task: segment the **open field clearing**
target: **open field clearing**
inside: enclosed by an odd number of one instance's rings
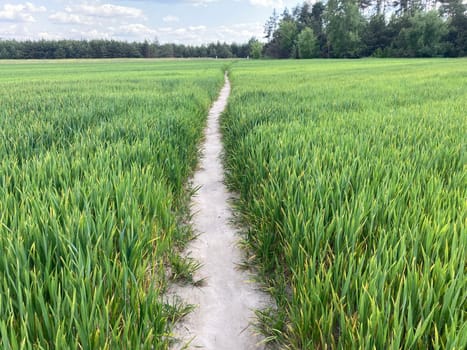
[[[184,238],[184,230],[178,226],[177,219],[186,205],[184,186],[197,161],[198,147],[209,107],[223,84],[222,62],[214,61],[129,61],[59,62],[0,64],[0,347],[4,349],[167,349],[171,322],[185,310],[163,304],[161,297],[167,285],[166,267],[177,261],[176,247]]]
[[[266,331],[283,349],[467,349],[467,117],[467,62],[463,60],[396,60],[318,61],[240,62],[231,70],[232,94],[223,125],[229,185],[239,193],[238,209],[243,220],[250,225],[246,240],[262,270],[279,309],[265,312],[261,316]]]

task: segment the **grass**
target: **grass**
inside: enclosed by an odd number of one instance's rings
[[[467,119],[466,60],[444,60],[270,61],[237,63],[230,72],[233,88],[229,106],[222,123],[226,152],[225,158],[229,185],[241,195],[236,207],[242,218],[250,227],[246,239],[278,308],[258,313],[268,340],[288,349],[467,349],[467,154],[466,149]]]
[[[186,205],[186,181],[197,162],[198,148],[208,109],[223,83],[222,63],[213,61],[121,61],[18,62],[0,64],[0,88],[2,92],[0,115],[0,292],[0,347],[10,349],[166,349],[170,341],[170,323],[188,312],[190,308],[181,304],[167,305],[162,297],[167,285],[167,268],[174,261],[181,275],[194,266],[177,260],[178,246],[183,245],[187,229],[178,223]]]
[[[223,84],[223,70],[228,68],[234,92],[222,122],[226,152],[225,159],[229,186],[238,192],[237,211],[250,228],[244,239],[278,307],[257,312],[266,340],[286,349],[465,349],[467,345],[467,180],[465,60],[426,60],[292,61],[241,61],[230,67],[223,61],[189,61],[103,60],[3,62],[0,66],[1,107],[0,118],[0,347],[7,349],[167,349],[171,341],[171,325],[193,309],[179,300],[168,301],[163,298],[169,278],[199,285],[204,281],[192,281],[197,262],[179,255],[191,233],[184,220],[188,216],[186,180],[195,167],[208,108]]]

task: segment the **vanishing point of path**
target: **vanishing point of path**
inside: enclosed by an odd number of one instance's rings
[[[183,339],[185,343],[190,341],[188,349],[229,350],[237,350],[264,349],[259,343],[261,339],[255,336],[251,324],[254,317],[253,310],[265,306],[265,297],[250,281],[251,275],[237,266],[243,259],[242,253],[237,244],[239,239],[236,229],[231,225],[232,213],[227,200],[231,197],[224,184],[224,173],[221,161],[222,144],[219,128],[219,118],[226,106],[230,91],[230,83],[226,74],[224,87],[209,113],[200,167],[194,175],[193,186],[201,188],[192,202],[193,224],[195,233],[200,235],[188,246],[188,254],[202,264],[194,279],[206,279],[202,287],[188,286],[176,288],[175,293],[185,301],[198,307],[177,326],[176,336]],[[183,344],[178,344],[182,349]]]

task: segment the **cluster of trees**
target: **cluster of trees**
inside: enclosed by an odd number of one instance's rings
[[[299,58],[326,57],[347,58],[368,56],[387,57],[404,57],[467,56],[467,6],[460,0],[328,0],[324,2],[317,2],[311,5],[309,1],[297,6],[291,12],[286,9],[280,16],[275,11],[264,26],[267,43],[264,47],[262,53],[265,57],[276,58]]]
[[[247,43],[241,44],[212,43],[208,45],[194,46],[178,44],[161,44],[156,40],[152,42],[127,42],[112,40],[64,40],[52,41],[48,40],[32,41],[0,40],[0,59],[87,58],[165,58],[169,57],[184,58],[196,57],[243,58],[249,57],[256,58],[304,58],[321,57],[350,58],[370,56],[381,57],[427,57],[442,56],[455,57],[467,55],[467,5],[461,0],[327,0],[313,3],[309,1],[297,6],[291,11],[286,10],[280,15],[274,12],[265,25],[266,45],[254,38]]]
[[[249,43],[241,44],[212,43],[208,45],[194,46],[190,46],[179,44],[161,44],[156,40],[153,42],[128,42],[112,40],[61,40],[53,41],[49,40],[31,41],[0,40],[0,59],[43,59],[76,58],[173,58],[210,57],[229,58],[235,57],[242,58],[248,57],[256,44],[256,56],[259,57],[262,47],[260,47],[258,52],[258,40],[252,39]]]

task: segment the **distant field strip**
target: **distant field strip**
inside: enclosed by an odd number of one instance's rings
[[[63,63],[0,63],[0,348],[5,349],[166,349],[171,321],[178,311],[163,303],[160,297],[166,286],[166,267],[174,254],[174,246],[182,239],[183,232],[177,225],[177,216],[185,203],[183,187],[197,160],[199,142],[209,107],[223,84],[221,63],[210,61],[67,61]]]
[[[467,349],[467,88],[467,60],[391,60],[323,61],[315,60],[306,62],[286,61],[237,63],[231,73],[233,91],[223,125],[229,185],[240,193],[238,209],[250,227],[247,239],[276,299],[278,311],[263,312],[264,330],[285,349]]]

